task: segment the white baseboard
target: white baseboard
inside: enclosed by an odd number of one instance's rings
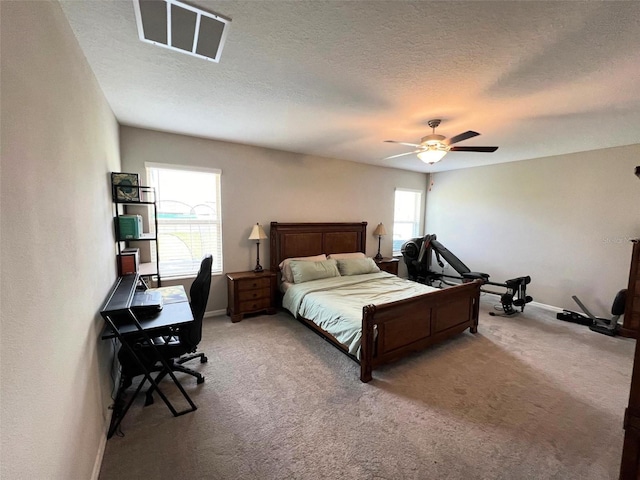
[[[526,305],[534,306],[536,307],[545,309],[555,313],[563,312],[565,310],[562,308],[558,307],[538,302],[534,301],[531,302]],[[498,294],[486,292],[482,292],[482,294],[487,295],[493,295],[497,297],[501,296]]]
[[[94,465],[93,470],[91,477],[92,480],[98,480],[105,451],[107,442],[107,435],[110,422],[110,417],[105,426],[104,432],[101,436],[101,438]],[[110,409],[109,412],[113,412]]]
[[[209,311],[205,312],[204,317],[205,318],[213,317],[218,316],[226,315],[226,311],[225,309],[221,309],[219,310]]]
[[[560,313],[564,311],[564,310],[565,309],[554,306],[538,302],[533,301],[528,304],[530,305],[542,308],[548,310],[549,310],[555,313]]]

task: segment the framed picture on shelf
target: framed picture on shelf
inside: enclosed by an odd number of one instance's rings
[[[139,184],[139,175],[134,173],[119,173],[111,172],[111,179],[113,187],[114,201],[135,202],[140,202],[140,189],[138,188]],[[134,188],[130,187],[134,185]]]

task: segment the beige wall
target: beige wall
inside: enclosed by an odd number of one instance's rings
[[[224,271],[250,270],[255,262],[255,245],[247,240],[252,225],[258,221],[267,227],[271,221],[369,221],[368,255],[376,254],[377,241],[371,234],[377,222],[393,225],[393,191],[397,187],[425,190],[426,175],[126,127],[122,127],[119,153],[117,123],[56,2],[0,2],[1,18],[1,239],[0,263],[1,301],[0,478],[94,478],[99,468],[110,404],[110,344],[98,340],[102,324],[97,312],[115,278],[114,248],[108,172],[121,170],[144,173],[144,161],[222,168]],[[487,271],[497,280],[528,273],[535,279],[530,290],[539,302],[574,308],[569,296],[577,294],[598,313],[606,313],[617,290],[626,286],[630,253],[628,238],[640,236],[640,183],[633,175],[633,167],[640,162],[640,146],[635,146],[436,174],[428,200],[428,228],[473,269]],[[209,311],[226,308],[226,286],[222,275],[214,279]],[[268,243],[261,250],[262,264],[269,265]],[[391,254],[391,238],[383,240],[382,254]]]
[[[119,169],[118,132],[117,124],[57,2],[1,2],[1,151],[1,337],[0,477],[6,479],[87,479],[96,475],[104,445],[111,383],[109,369],[111,355],[109,343],[98,339],[103,324],[97,313],[116,276],[108,172]]]
[[[634,167],[640,164],[640,145],[628,146],[441,173],[433,175],[433,186],[427,197],[427,232],[437,234],[439,240],[473,270],[489,273],[495,282],[523,275],[532,275],[530,293],[538,302],[579,311],[571,297],[576,294],[594,314],[608,317],[615,294],[627,286],[631,253],[630,238],[640,237],[640,180],[634,176]]]
[[[123,171],[144,174],[144,162],[169,163],[222,169],[223,267],[225,272],[246,271],[255,267],[256,253],[255,243],[248,240],[252,225],[258,222],[264,225],[268,236],[270,222],[368,221],[367,253],[372,256],[377,253],[377,239],[372,235],[377,223],[383,222],[389,231],[393,224],[394,192],[397,187],[408,188],[425,191],[427,178],[425,174],[302,155],[267,149],[121,126],[121,154]],[[213,279],[208,311],[227,309],[226,278],[219,275]],[[261,244],[261,265],[269,266],[269,245],[267,241]],[[381,251],[384,256],[391,255],[392,244],[390,236],[383,239]]]

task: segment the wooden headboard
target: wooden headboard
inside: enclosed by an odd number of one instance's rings
[[[287,223],[271,222],[270,229],[270,269],[278,272],[278,266],[281,261],[287,258],[311,256],[322,254],[357,252],[366,253],[366,232],[367,222],[351,223]]]

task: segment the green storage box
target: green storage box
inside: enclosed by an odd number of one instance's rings
[[[140,239],[143,230],[142,225],[142,215],[122,215],[118,217],[118,221],[120,240]]]

